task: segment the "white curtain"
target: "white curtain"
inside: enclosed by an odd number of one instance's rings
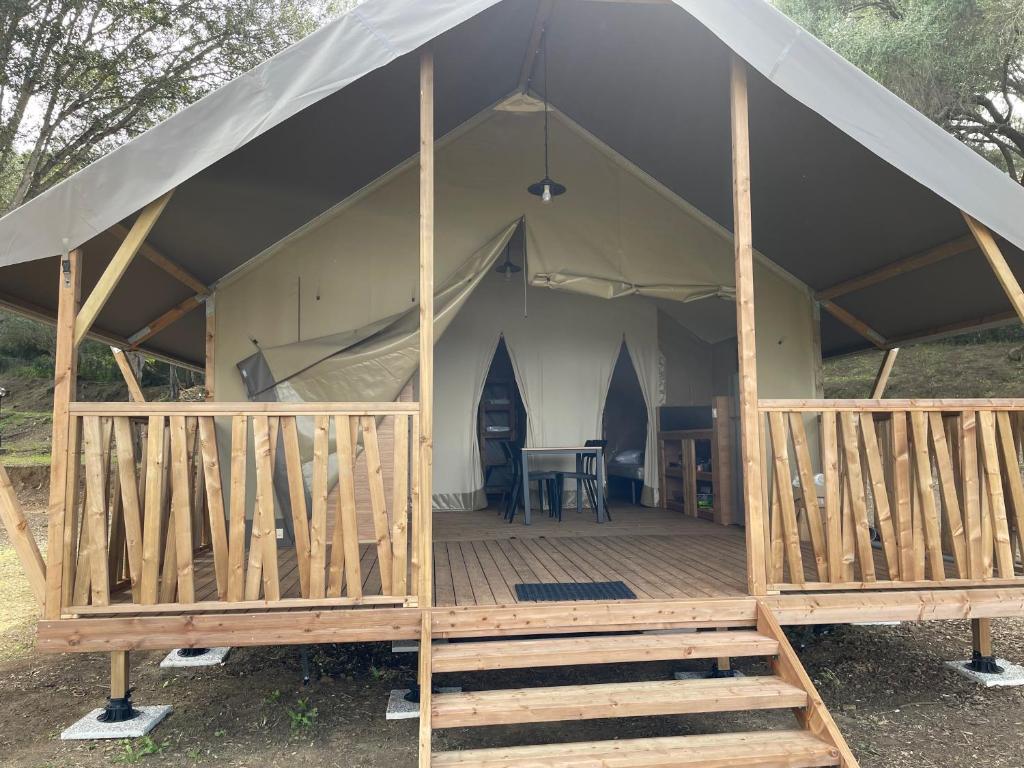
[[[656,338],[653,346],[647,337],[639,334],[634,330],[628,330],[625,335],[625,343],[634,367],[640,387],[644,397],[648,424],[645,447],[644,468],[644,480],[641,501],[644,505],[653,506],[657,504],[660,490],[657,468],[657,421],[659,358],[659,350]]]

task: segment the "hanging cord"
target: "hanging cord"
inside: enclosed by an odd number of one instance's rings
[[[542,36],[543,75],[544,89],[544,146],[545,168],[545,179],[550,178],[549,169],[549,120],[548,97],[547,31],[545,26]]]
[[[527,297],[528,279],[528,239],[524,216],[521,220],[523,249],[523,313],[524,319],[528,317]]]

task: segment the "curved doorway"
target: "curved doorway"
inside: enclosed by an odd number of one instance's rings
[[[484,479],[484,487],[489,501],[495,501],[509,486],[512,476],[512,469],[502,443],[507,442],[516,447],[522,447],[525,442],[527,421],[525,407],[521,398],[505,340],[501,337],[496,347],[484,385],[478,408],[478,441]]]
[[[603,435],[607,443],[606,456],[607,462],[609,499],[629,500],[633,504],[639,503],[644,483],[644,465],[648,426],[648,412],[642,389],[626,344],[622,342],[611,378],[603,412]]]

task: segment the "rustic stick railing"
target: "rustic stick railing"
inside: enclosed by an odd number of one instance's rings
[[[1020,559],[1024,550],[1024,479],[1021,472],[1024,400],[973,400],[761,401],[759,410],[763,434],[766,477],[762,484],[769,585],[778,590],[873,589],[1017,582],[1024,577]]]
[[[63,615],[77,615],[417,604],[418,558],[411,544],[419,528],[417,451],[412,451],[420,414],[416,403],[204,403],[73,403],[70,409],[73,439],[68,450],[69,468],[85,480],[73,479],[65,511]]]

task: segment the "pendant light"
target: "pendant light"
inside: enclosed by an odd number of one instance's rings
[[[562,195],[567,191],[566,187],[550,178],[549,167],[549,119],[548,96],[548,68],[546,27],[542,37],[542,52],[544,68],[544,169],[545,173],[544,178],[528,187],[528,192],[532,195],[540,197],[543,203],[547,204],[555,197]]]

